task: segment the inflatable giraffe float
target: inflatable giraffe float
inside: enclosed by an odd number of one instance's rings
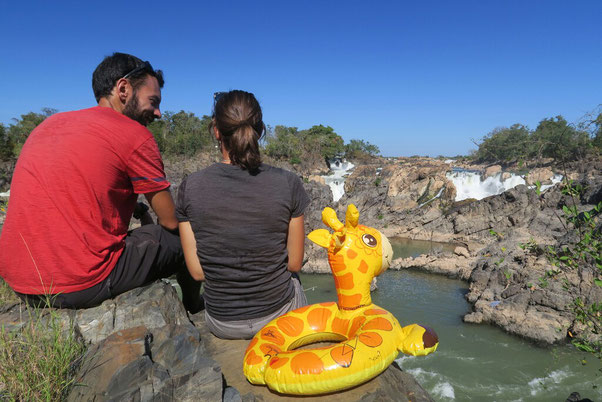
[[[245,354],[243,366],[245,376],[252,384],[265,384],[272,390],[286,394],[310,395],[326,393],[346,389],[362,383],[380,374],[397,358],[399,351],[412,355],[426,355],[435,351],[438,345],[438,338],[433,330],[415,323],[402,328],[393,314],[371,303],[370,287],[372,279],[385,271],[392,261],[392,248],[387,238],[377,230],[359,224],[359,210],[352,204],[347,207],[345,225],[339,221],[333,208],[324,208],[321,220],[335,232],[324,229],[313,230],[307,238],[328,251],[328,259],[334,278],[339,303],[332,302],[315,304],[297,309],[273,320],[257,333],[250,343]],[[302,346],[325,341],[338,343],[307,349],[296,349]]]

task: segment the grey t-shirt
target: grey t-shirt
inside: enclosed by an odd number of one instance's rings
[[[224,321],[259,318],[274,312],[293,297],[294,290],[291,280],[291,273],[287,270],[288,256],[286,245],[290,218],[301,216],[310,201],[299,178],[292,172],[262,164],[257,174],[253,175],[237,166],[221,163],[217,163],[187,177],[178,188],[176,215],[179,221],[189,221],[195,236],[198,256],[205,275],[204,294],[207,311],[214,318]]]

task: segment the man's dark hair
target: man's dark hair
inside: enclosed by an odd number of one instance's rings
[[[115,85],[119,79],[129,74],[128,79],[135,90],[143,83],[147,75],[154,76],[157,80],[161,89],[164,84],[163,74],[161,70],[154,70],[149,64],[134,56],[123,53],[116,52],[109,56],[105,57],[103,61],[98,65],[93,74],[92,81],[93,92],[97,102],[102,98],[110,95]],[[140,69],[132,74],[129,73],[139,68]]]

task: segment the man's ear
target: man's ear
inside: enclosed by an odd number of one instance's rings
[[[127,79],[120,78],[117,82],[114,89],[116,95],[122,104],[125,104],[130,95],[131,95],[132,89],[131,85]]]

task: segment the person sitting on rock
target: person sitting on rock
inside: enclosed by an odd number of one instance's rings
[[[22,149],[14,171],[7,214],[0,240],[0,275],[24,301],[37,305],[48,302],[54,307],[87,308],[134,288],[176,273],[184,291],[184,305],[190,310],[199,310],[201,301],[199,284],[187,274],[177,228],[174,204],[157,144],[153,136],[145,126],[160,116],[161,89],[164,83],[162,71],[153,69],[150,63],[128,54],[114,53],[99,64],[92,75],[92,86],[98,105],[88,109],[56,114],[48,118],[31,133]],[[137,202],[138,194],[143,194],[158,218],[158,225],[149,224],[128,232],[129,223],[133,214],[145,223],[152,223],[152,218]]]
[[[179,185],[176,211],[186,263],[193,278],[204,282],[205,317],[208,327],[215,336],[225,339],[249,339],[268,322],[279,315],[308,304],[296,272],[301,270],[304,251],[304,211],[310,201],[298,176],[291,172],[261,163],[258,143],[265,130],[260,106],[253,94],[238,90],[225,93],[215,93],[212,129],[221,149],[222,161],[190,175]]]

